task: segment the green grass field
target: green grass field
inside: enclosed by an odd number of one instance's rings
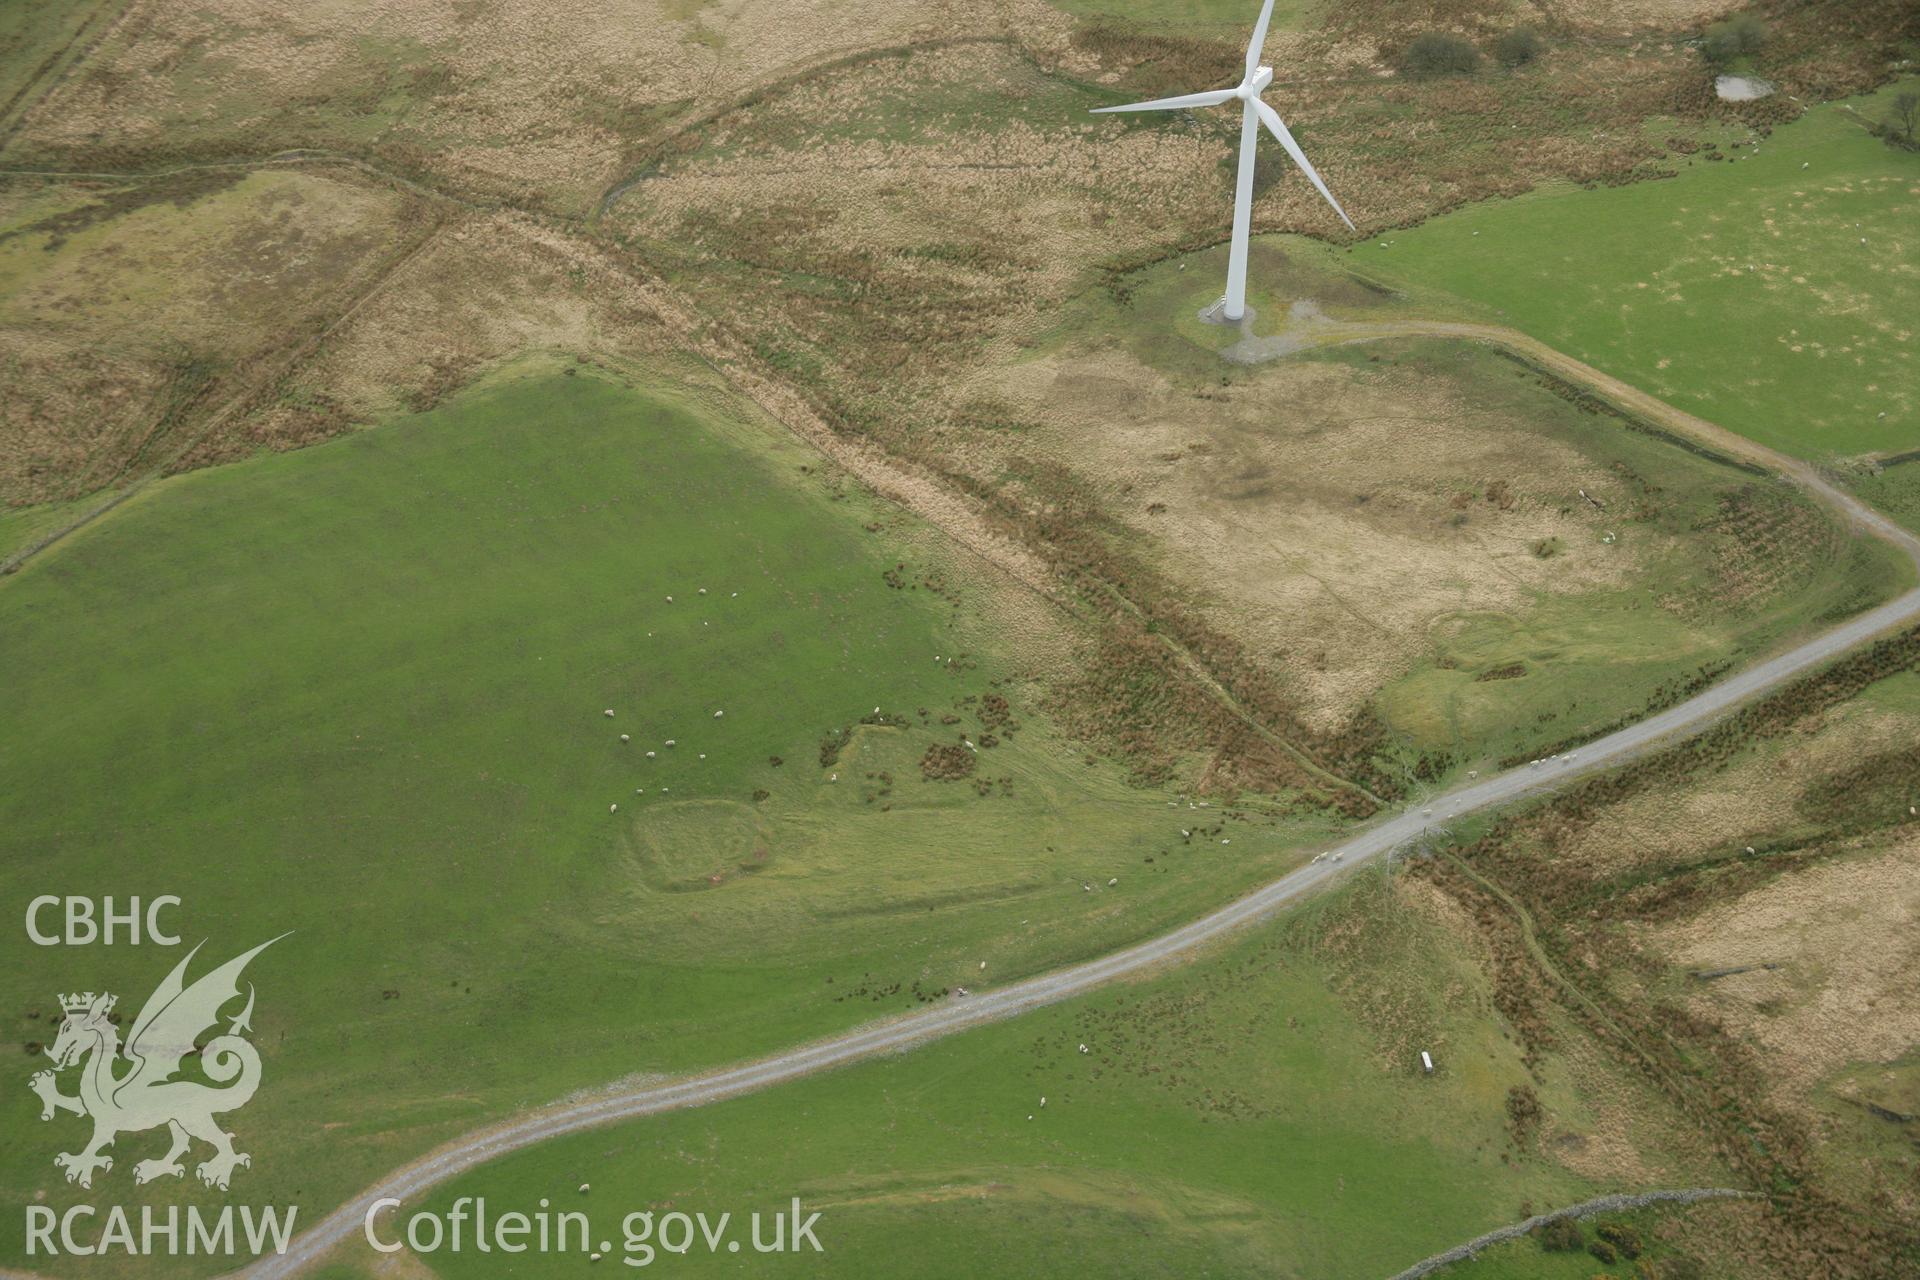
[[[1488,1000],[1483,978],[1450,939],[1370,872],[1347,891],[1317,901],[1189,966],[914,1051],[735,1101],[553,1142],[472,1172],[423,1204],[441,1212],[459,1196],[484,1196],[495,1212],[540,1202],[586,1209],[618,1258],[623,1215],[638,1210],[749,1214],[800,1199],[822,1213],[820,1256],[690,1255],[662,1260],[692,1274],[960,1277],[1007,1275],[1378,1277],[1518,1215],[1520,1205],[1569,1203],[1595,1193],[1587,1182],[1510,1144],[1505,1091],[1528,1077]],[[498,1261],[469,1252],[423,1259],[449,1278],[498,1274]],[[359,1273],[371,1255],[356,1243],[339,1273]],[[590,1264],[577,1257],[543,1260],[543,1275]],[[1435,1051],[1441,1070],[1422,1076],[1418,1048]]]
[[[1742,130],[1724,138],[1726,160],[1682,159],[1674,179],[1592,190],[1561,188],[1478,205],[1357,245],[1338,259],[1442,307],[1453,297],[1692,412],[1791,454],[1815,459],[1912,448],[1920,437],[1920,364],[1911,317],[1920,313],[1915,207],[1920,191],[1920,155],[1890,148],[1867,133],[1862,120],[1880,117],[1895,88],[1870,98],[1818,105],[1763,140]]]
[[[818,455],[708,393],[641,390],[543,365],[491,382],[428,414],[338,442],[164,481],[0,582],[0,777],[6,901],[47,893],[180,894],[185,937],[209,939],[208,962],[295,929],[256,963],[258,1035],[274,1081],[239,1126],[259,1153],[247,1192],[319,1208],[432,1142],[516,1107],[631,1074],[722,1062],[905,1008],[953,983],[1011,979],[1166,927],[1290,866],[1316,829],[1250,814],[1232,847],[1180,840],[1187,814],[1060,742],[1028,703],[1010,655],[1047,639],[921,528],[820,467]],[[6,1147],[0,1206],[60,1187],[50,1159],[76,1136],[39,1123],[25,1087],[7,1093],[4,1123],[36,1140]],[[176,952],[98,948],[62,953],[60,989],[112,989],[134,1007],[178,958]],[[50,1041],[57,1012],[45,961],[16,928],[1,989],[12,1044]],[[965,736],[979,747],[974,779],[924,781],[921,753]],[[0,1210],[0,1256],[17,1259],[19,1214]],[[1013,725],[982,721],[997,680]]]
[[[1864,500],[1912,530],[1920,531],[1920,456],[1908,455],[1901,461],[1865,474],[1857,474],[1849,477],[1851,488]]]

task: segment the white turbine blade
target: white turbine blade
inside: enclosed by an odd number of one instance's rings
[[[1256,97],[1252,103],[1263,122],[1275,136],[1290,156],[1350,229],[1354,229],[1354,225],[1329,190],[1296,142],[1276,111]]]
[[[1248,48],[1246,58],[1246,75],[1250,78],[1257,69],[1263,49],[1273,7],[1273,0],[1265,0]]]
[[[1131,104],[1091,109],[1094,113],[1127,112],[1159,110],[1170,110],[1217,105],[1233,98],[1237,90],[1223,89]]]

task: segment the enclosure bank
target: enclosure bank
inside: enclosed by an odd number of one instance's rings
[[[124,1206],[112,1205],[103,1210],[83,1203],[60,1211],[45,1205],[26,1205],[26,1251],[29,1256],[89,1256],[121,1253],[130,1256],[179,1255],[233,1256],[237,1251],[255,1256],[265,1252],[284,1253],[294,1228],[298,1206],[264,1207],[227,1205],[203,1211],[199,1206],[141,1206],[136,1217]]]

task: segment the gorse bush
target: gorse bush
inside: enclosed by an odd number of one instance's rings
[[[1578,1222],[1570,1218],[1560,1218],[1536,1228],[1533,1232],[1542,1248],[1549,1252],[1577,1252],[1585,1246],[1585,1238]]]
[[[1544,49],[1544,41],[1532,28],[1520,27],[1501,35],[1495,46],[1495,58],[1501,65],[1511,68],[1526,64],[1537,58]]]
[[[1702,52],[1709,62],[1718,65],[1727,63],[1737,58],[1758,53],[1766,44],[1767,32],[1765,25],[1756,15],[1740,14],[1708,28],[1702,47]]]
[[[1407,73],[1418,76],[1469,74],[1478,68],[1482,56],[1473,44],[1460,36],[1438,32],[1429,32],[1416,37],[1407,48],[1402,61],[1403,68]]]

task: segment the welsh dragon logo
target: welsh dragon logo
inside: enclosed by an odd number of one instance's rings
[[[240,996],[239,979],[246,965],[277,938],[257,946],[187,985],[184,975],[199,946],[188,953],[146,1001],[122,1045],[112,1013],[117,997],[105,992],[61,996],[65,1016],[54,1044],[46,1051],[55,1067],[35,1073],[29,1084],[42,1101],[42,1121],[63,1110],[93,1119],[92,1139],[78,1152],[55,1155],[68,1181],[90,1188],[95,1171],[110,1171],[114,1161],[103,1152],[121,1134],[167,1126],[172,1145],[162,1158],[141,1160],[133,1167],[136,1184],[165,1176],[184,1177],[182,1158],[196,1139],[212,1146],[213,1154],[195,1170],[202,1183],[225,1191],[235,1169],[252,1163],[213,1117],[239,1109],[252,1098],[260,1081],[261,1061],[256,1048],[240,1034],[249,1031],[255,996],[248,983],[245,1007],[229,1021],[225,1034],[215,1035],[199,1048],[202,1073],[215,1084],[179,1078],[183,1059],[196,1050],[196,1036],[218,1025],[221,1009]],[[77,1096],[60,1094],[56,1074],[84,1060]]]

